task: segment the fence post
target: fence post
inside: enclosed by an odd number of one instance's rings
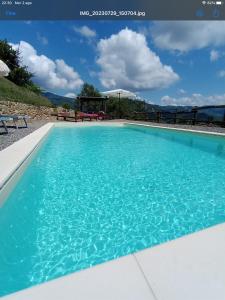
[[[161,122],[160,121],[160,114],[162,113],[158,112],[157,113],[157,123]]]
[[[197,110],[193,110],[194,115],[192,124],[195,125],[196,125],[196,124]]]
[[[175,112],[174,115],[174,124],[178,123],[177,122],[177,112]]]

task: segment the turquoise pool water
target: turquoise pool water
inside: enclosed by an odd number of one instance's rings
[[[0,210],[0,296],[76,271],[170,240],[225,221],[225,138],[158,129],[127,126],[121,127],[95,126],[75,128],[54,128],[13,191]]]

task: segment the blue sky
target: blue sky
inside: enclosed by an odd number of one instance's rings
[[[21,64],[27,65],[29,70],[35,74],[34,81],[47,90],[62,95],[72,95],[78,93],[84,81],[94,84],[101,91],[120,88],[133,91],[141,98],[157,104],[189,105],[225,104],[225,22],[217,21],[146,22],[134,21],[58,21],[52,22],[44,21],[26,22],[22,21],[12,22],[1,21],[0,26],[0,39],[7,39],[15,48],[19,47],[22,57]]]

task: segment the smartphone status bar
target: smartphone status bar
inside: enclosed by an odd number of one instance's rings
[[[101,19],[105,20],[110,19],[162,20],[225,20],[225,8],[224,1],[217,1],[205,0],[201,1],[191,0],[172,0],[168,1],[162,0],[115,0],[108,3],[104,0],[84,0],[80,1],[68,0],[33,0],[29,1],[11,0],[1,0],[0,5],[0,20],[51,20],[94,19]]]

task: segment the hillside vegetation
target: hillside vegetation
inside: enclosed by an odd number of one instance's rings
[[[32,104],[38,106],[48,106],[48,107],[52,106],[51,102],[46,98],[31,91],[27,88],[23,87],[21,87],[6,79],[7,78],[1,78],[0,76],[0,101],[7,101],[20,102],[28,104]]]
[[[47,92],[42,92],[42,95],[50,101],[53,105],[58,106],[63,106],[64,104],[68,104],[70,108],[74,108],[75,102],[75,96],[74,98],[70,98],[63,96],[62,96],[49,92],[45,91]]]

